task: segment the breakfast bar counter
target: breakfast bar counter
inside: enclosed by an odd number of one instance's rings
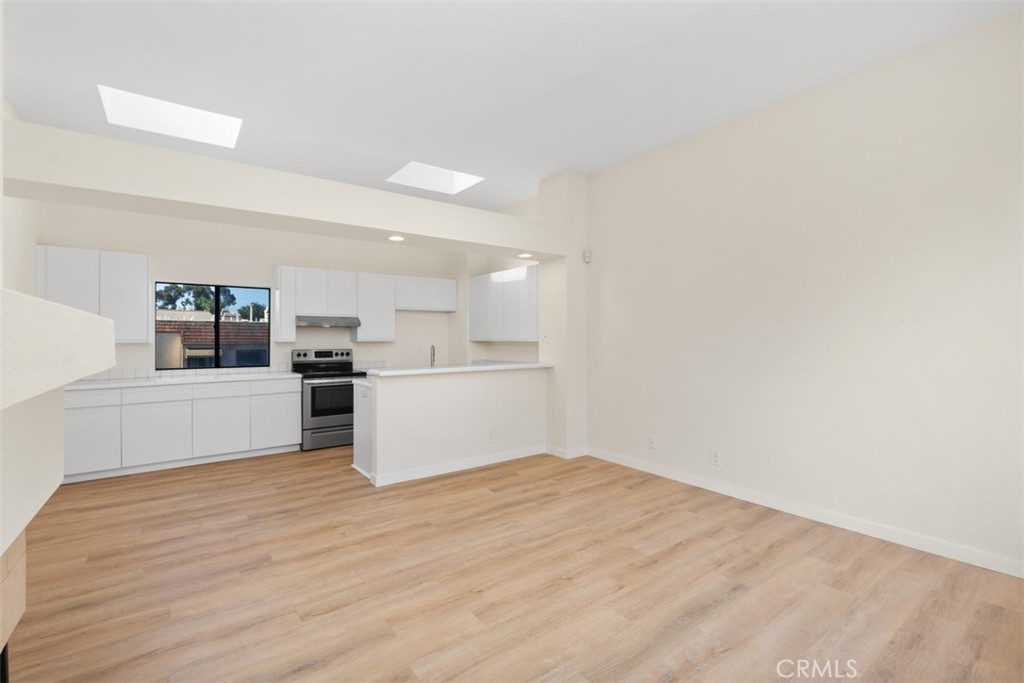
[[[375,485],[379,486],[457,471],[545,452],[547,382],[551,363],[488,362],[457,366],[369,369],[367,378],[354,380],[354,467]]]

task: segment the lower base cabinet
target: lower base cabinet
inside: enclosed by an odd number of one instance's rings
[[[95,407],[69,408],[65,410],[65,474],[77,474],[121,468],[121,405]]]
[[[141,466],[186,461],[192,458],[238,455],[243,456],[252,451],[298,446],[301,441],[301,383],[298,377],[185,383],[152,384],[121,389],[115,388],[75,389],[65,391],[65,475],[85,475]]]
[[[368,475],[376,472],[374,457],[373,431],[375,419],[373,389],[365,386],[355,386],[354,391],[354,425],[353,464],[362,472]]]
[[[192,457],[192,401],[176,401],[163,403],[142,403],[122,406],[121,460],[124,467],[187,459]]]
[[[280,394],[252,395],[251,400],[251,448],[255,450],[295,444],[301,442],[301,393],[278,393]]]
[[[250,450],[250,382],[220,382],[195,385],[193,389],[193,458],[227,453],[243,452]]]

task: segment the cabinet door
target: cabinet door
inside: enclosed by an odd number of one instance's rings
[[[468,319],[469,339],[475,341],[483,341],[489,338],[490,283],[488,274],[470,278],[469,282],[468,305]]]
[[[250,450],[250,397],[246,395],[215,398],[194,399],[192,405],[193,457],[236,453]]]
[[[295,267],[295,285],[296,289],[295,310],[296,315],[328,315],[328,271],[323,269],[300,267]]]
[[[539,341],[539,270],[537,266],[529,266],[527,270],[527,278],[524,284],[525,289],[523,314],[521,319],[518,338],[527,341]]]
[[[298,445],[301,441],[301,392],[258,395],[251,396],[251,448],[255,450],[283,446]]]
[[[457,284],[455,280],[442,278],[400,276],[396,278],[396,310],[437,311],[449,312],[457,310]]]
[[[151,334],[150,313],[154,305],[153,290],[149,281],[149,256],[142,254],[101,251],[99,255],[99,315],[113,319],[115,328],[115,342],[149,342]]]
[[[46,254],[45,299],[96,314],[100,313],[100,255],[99,250],[46,246]]]
[[[484,313],[486,329],[485,339],[494,340],[503,340],[507,339],[506,313],[505,308],[508,297],[505,291],[508,283],[503,279],[496,279],[492,274],[484,275],[487,291],[487,307]]]
[[[358,315],[361,325],[353,330],[353,340],[361,342],[368,341],[395,341],[395,277],[391,275],[368,273],[358,273]]]
[[[357,292],[358,276],[356,272],[327,270],[327,313],[331,315],[356,316],[358,308]]]
[[[121,467],[121,405],[65,409],[65,475],[116,469]]]
[[[503,307],[503,332],[502,339],[517,341],[537,341],[538,295],[536,266],[523,267],[520,277],[511,278],[502,283]]]
[[[432,310],[448,312],[454,312],[458,310],[458,285],[456,280],[452,279],[442,279],[438,278],[433,280],[432,293],[431,298],[433,307]]]
[[[354,386],[354,393],[353,462],[355,467],[367,476],[375,474],[375,462],[373,446],[374,408],[373,389],[363,386]]]
[[[192,457],[192,400],[182,401],[130,404],[122,405],[122,463],[123,467],[188,459]]]
[[[295,318],[296,292],[296,268],[291,266],[278,266],[276,270],[275,294],[272,304],[271,317],[276,334],[275,341],[280,342],[294,342],[296,338]]]

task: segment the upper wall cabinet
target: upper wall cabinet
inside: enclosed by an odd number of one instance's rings
[[[380,341],[394,341],[396,332],[395,301],[396,276],[392,275],[369,273],[358,273],[358,314],[360,326],[352,329],[352,340],[357,342]]]
[[[275,290],[272,299],[270,315],[274,332],[274,342],[296,342],[296,328],[295,324],[296,308],[296,267],[290,266],[277,266],[275,277]]]
[[[148,342],[151,336],[150,314],[153,309],[154,292],[149,279],[149,257],[145,255],[120,252],[100,251],[100,315],[115,320],[115,340],[125,342]]]
[[[41,245],[37,249],[37,295],[45,299],[110,318],[114,321],[116,342],[150,342],[152,334],[151,315],[153,305],[153,290],[149,275],[149,255]]]
[[[395,341],[395,310],[452,312],[458,309],[457,281],[444,278],[416,277],[342,271],[292,266],[278,266],[276,270],[275,287],[271,314],[276,342],[296,342],[295,315],[326,315],[359,317],[361,326],[352,330],[351,340],[355,342]]]
[[[531,265],[470,278],[469,295],[469,336],[471,341],[538,341],[538,266]]]
[[[453,312],[457,310],[458,294],[457,283],[454,279],[423,277],[396,276],[395,287],[396,310]]]
[[[355,316],[357,309],[357,273],[351,272],[302,267],[295,267],[295,314],[300,315],[326,315]]]

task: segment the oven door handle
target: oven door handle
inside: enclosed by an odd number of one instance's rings
[[[328,385],[331,386],[338,386],[351,385],[354,381],[350,379],[317,378],[319,379],[306,379],[302,380],[304,384],[320,386]]]

